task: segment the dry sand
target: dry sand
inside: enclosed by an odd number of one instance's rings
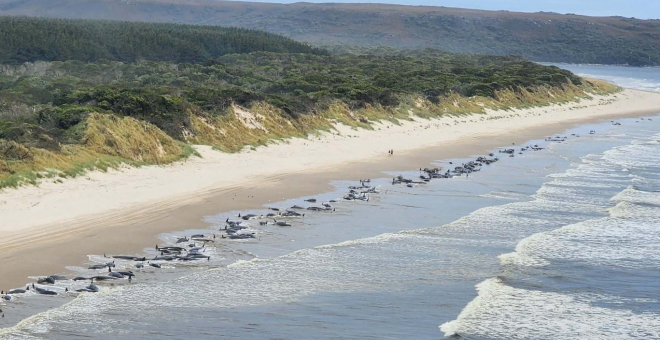
[[[306,139],[292,139],[284,143],[233,154],[224,154],[203,146],[196,147],[203,157],[167,166],[151,166],[90,173],[58,184],[49,179],[37,186],[0,191],[0,264],[0,289],[23,285],[29,275],[47,275],[64,271],[64,265],[84,263],[87,254],[138,252],[154,243],[159,233],[204,226],[202,216],[237,209],[257,208],[268,202],[320,193],[329,188],[328,181],[334,179],[357,179],[380,176],[382,170],[408,170],[424,166],[434,159],[479,154],[496,147],[562,132],[573,125],[622,117],[660,113],[660,94],[625,89],[619,94],[568,104],[522,110],[490,112],[486,114],[428,120],[420,119],[400,125],[380,124],[373,130],[358,130],[338,125],[337,131]],[[394,157],[387,156],[388,149],[395,149]]]

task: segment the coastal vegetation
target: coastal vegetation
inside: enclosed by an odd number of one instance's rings
[[[4,51],[4,59],[12,63],[0,65],[0,187],[32,183],[43,177],[71,177],[93,168],[104,169],[121,165],[162,164],[185,158],[195,153],[190,144],[206,144],[226,152],[241,151],[244,147],[261,145],[291,137],[303,137],[323,130],[330,131],[338,123],[370,129],[379,120],[399,121],[419,117],[429,118],[554,103],[616,91],[614,86],[580,78],[565,70],[536,64],[516,56],[461,55],[432,50],[422,50],[393,55],[332,54],[294,42],[279,47],[289,50],[268,50],[260,39],[265,33],[240,30],[208,35],[206,29],[184,26],[188,41],[202,40],[201,46],[231,46],[240,40],[240,53],[191,56],[180,62],[181,53],[172,53],[173,59],[168,59],[167,53],[135,53],[129,58],[122,54],[103,54],[103,58],[88,60],[89,55],[71,50],[71,60],[59,61],[50,54],[30,53],[30,62],[16,64],[18,58]],[[72,27],[68,32],[98,51],[117,51],[118,42],[90,34],[95,21],[51,20],[55,24],[64,23]],[[49,48],[64,56],[69,43],[53,43]],[[34,30],[51,25],[48,20],[34,19]],[[154,32],[163,25],[134,24]],[[116,28],[131,31],[134,27],[127,23]],[[236,39],[235,32],[246,40]],[[98,22],[101,27],[110,23]]]
[[[615,64],[641,66],[660,66],[660,20],[645,20],[621,17],[594,17],[546,12],[534,13],[521,13],[505,11],[489,11],[427,6],[407,6],[380,4],[317,4],[306,2],[283,4],[207,0],[187,1],[153,0],[131,1],[95,0],[92,7],[87,0],[70,0],[64,1],[42,0],[19,1],[15,0],[0,0],[0,10],[5,15],[20,15],[141,21],[190,23],[203,23],[207,25],[234,26],[271,32],[317,45],[387,46],[402,49],[416,49],[429,47],[455,53],[516,54],[535,61],[574,63]]]

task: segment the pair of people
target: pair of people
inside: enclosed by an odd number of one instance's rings
[[[388,151],[388,153],[389,155],[393,155],[394,154],[394,150],[392,149]]]

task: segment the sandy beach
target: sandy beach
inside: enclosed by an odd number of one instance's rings
[[[34,186],[0,191],[0,260],[3,264],[0,279],[0,288],[5,289],[25,284],[28,276],[53,274],[65,271],[65,265],[84,263],[87,253],[140,253],[143,248],[155,244],[158,233],[204,226],[203,216],[236,209],[258,208],[270,202],[320,193],[329,188],[328,181],[335,179],[357,179],[380,176],[383,170],[409,170],[424,166],[434,159],[480,154],[492,148],[559,133],[574,125],[623,117],[641,116],[660,112],[660,94],[633,90],[627,90],[611,96],[600,96],[574,103],[514,111],[498,111],[475,115],[428,120],[419,119],[401,124],[376,124],[374,130],[358,130],[338,125],[336,131],[304,139],[296,139],[234,154],[225,154],[204,146],[195,147],[202,156],[167,166],[148,166],[140,168],[124,168],[107,172],[94,172],[56,184],[52,178]],[[386,152],[394,148],[393,158]]]

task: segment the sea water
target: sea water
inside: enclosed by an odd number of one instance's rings
[[[84,294],[59,307],[25,319],[16,326],[0,330],[0,339],[63,339],[86,337],[98,339],[150,339],[166,337],[176,339],[439,339],[446,337],[483,339],[660,339],[660,116],[651,119],[620,119],[621,126],[608,123],[585,125],[561,134],[571,137],[565,142],[528,141],[547,149],[500,160],[467,177],[437,180],[411,188],[390,183],[393,176],[418,177],[420,172],[388,173],[371,182],[382,191],[367,202],[337,202],[335,212],[307,213],[305,217],[291,220],[292,227],[251,224],[257,238],[250,240],[219,240],[205,251],[213,255],[209,261],[141,270],[133,284],[114,287],[105,285],[99,294]],[[649,89],[660,84],[660,70],[643,69],[644,79],[639,80],[640,69],[600,68],[572,66],[574,72],[602,78],[617,77]],[[355,181],[335,181],[335,191],[315,196],[320,202],[340,198]],[[227,218],[236,219],[238,211],[203,217],[217,234]],[[43,297],[29,296],[2,307],[7,312],[20,312],[20,306]],[[193,233],[208,233],[212,230],[188,230],[161,235],[165,243]],[[270,205],[281,208],[305,204],[306,197]],[[436,166],[449,167],[474,158],[438,160]],[[91,262],[106,262],[102,256],[91,255]],[[156,250],[144,250],[152,257]]]

